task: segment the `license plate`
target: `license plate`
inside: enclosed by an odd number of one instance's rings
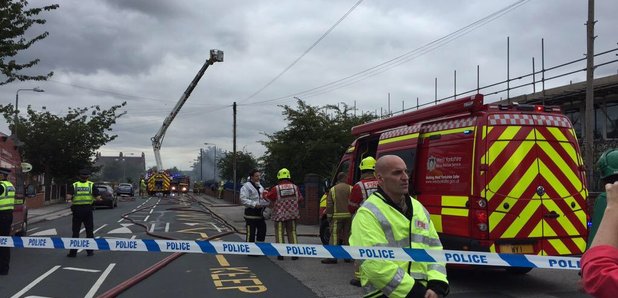
[[[533,245],[531,244],[527,244],[513,245],[507,244],[509,245],[500,245],[500,252],[504,253],[523,254],[533,254],[534,252]]]

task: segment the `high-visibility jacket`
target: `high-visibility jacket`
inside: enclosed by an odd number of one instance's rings
[[[89,205],[93,204],[94,200],[93,193],[93,182],[89,181],[82,182],[78,181],[73,183],[74,192],[72,200],[72,205]]]
[[[15,189],[12,183],[8,181],[0,181],[0,183],[3,187],[3,191],[0,195],[0,211],[5,210],[12,210],[14,209],[15,199]]]
[[[414,198],[408,197],[408,205],[412,204],[412,213],[401,210],[379,189],[370,196],[357,211],[352,224],[352,232],[349,240],[350,246],[372,246],[429,249],[442,249],[442,245],[430,218],[428,211]],[[405,297],[414,288],[422,291],[429,287],[436,292],[437,288],[442,289],[443,294],[448,294],[448,285],[445,263],[435,263],[377,260],[363,260],[360,267],[361,275],[361,283],[366,293],[365,297],[379,297],[383,295],[390,297]]]
[[[299,188],[289,180],[280,180],[278,184],[270,189],[264,196],[267,199],[273,203],[273,207],[271,219],[274,221],[280,221],[295,220],[300,218],[299,209],[299,203],[304,200]]]
[[[361,178],[352,188],[349,201],[348,209],[350,213],[354,214],[359,207],[372,193],[376,191],[378,187],[378,183],[373,172],[368,173],[362,173]]]
[[[328,193],[327,198],[327,202],[326,213],[329,218],[336,219],[342,219],[351,218],[351,214],[349,212],[347,207],[349,203],[349,198],[352,186],[344,182],[340,182],[331,188]]]

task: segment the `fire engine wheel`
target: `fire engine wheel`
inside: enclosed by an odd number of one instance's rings
[[[319,233],[321,241],[323,245],[328,245],[330,241],[330,233],[329,224],[328,220],[324,219],[322,219],[320,225],[320,233]]]
[[[522,275],[527,273],[531,271],[533,269],[530,267],[507,267],[506,270],[508,273]]]

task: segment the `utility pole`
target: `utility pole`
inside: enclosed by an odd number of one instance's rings
[[[203,156],[203,151],[201,147],[200,149],[200,181],[203,181],[203,168],[202,164]]]
[[[585,167],[589,190],[594,185],[593,168],[594,161],[593,134],[593,129],[595,121],[593,112],[594,106],[594,88],[593,84],[594,74],[594,26],[595,22],[594,17],[594,0],[588,0],[588,19],[586,24],[587,28],[587,57],[586,90],[585,121],[584,160]]]
[[[232,202],[237,203],[236,197],[237,181],[237,166],[236,145],[236,123],[237,109],[237,105],[235,101],[233,104],[233,189],[233,198]]]

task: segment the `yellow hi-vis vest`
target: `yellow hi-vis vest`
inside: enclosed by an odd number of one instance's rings
[[[386,203],[381,193],[375,191],[357,211],[352,223],[352,232],[349,240],[350,246],[371,246],[428,249],[442,249],[442,245],[431,221],[428,211],[415,198],[410,198],[413,206],[412,222],[402,213]],[[442,281],[448,284],[446,273],[445,263],[427,263],[400,261],[376,260],[363,260],[360,267],[361,277],[361,283],[365,292],[365,297],[379,297],[383,295],[390,297],[405,297],[411,290],[416,282],[421,282],[422,286],[427,286],[427,281],[432,280]]]
[[[0,181],[0,184],[3,186],[4,190],[0,195],[0,211],[5,210],[12,210],[14,209],[15,199],[15,189],[11,182],[7,181]]]
[[[93,183],[89,181],[83,182],[78,181],[78,182],[73,183],[74,193],[72,201],[73,201],[73,205],[90,205],[93,203],[94,199],[92,195]]]

